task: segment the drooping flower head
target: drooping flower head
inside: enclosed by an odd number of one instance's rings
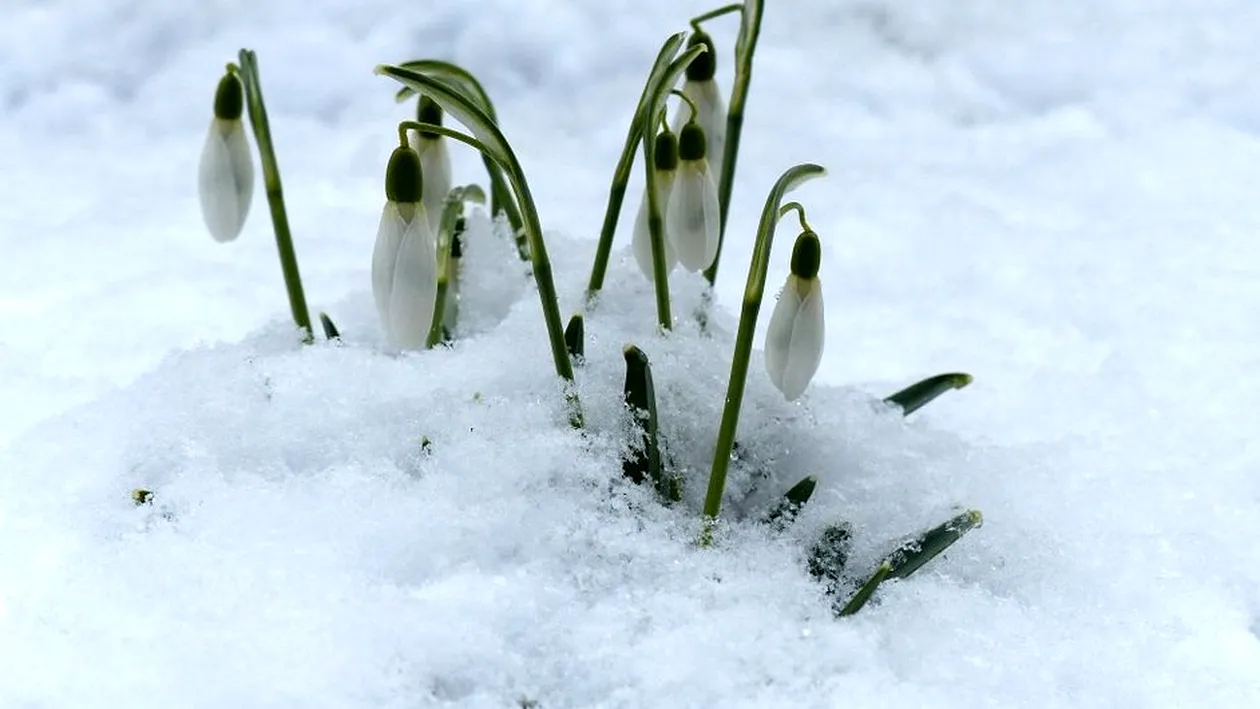
[[[214,102],[214,113],[203,149],[199,167],[199,196],[203,219],[212,237],[220,243],[233,241],[239,236],[249,212],[254,186],[254,170],[242,120],[244,105],[243,86],[235,71],[229,69],[221,79],[216,90]]]
[[[705,132],[695,120],[684,125],[680,133],[678,151],[679,161],[678,172],[668,202],[665,218],[666,231],[680,262],[687,270],[694,272],[709,268],[717,255],[720,233],[720,215],[716,185],[708,165]]]
[[[682,91],[696,106],[695,120],[703,129],[707,138],[706,153],[715,182],[722,173],[726,138],[727,107],[720,87],[715,78],[717,57],[714,43],[710,35],[697,29],[689,38],[688,47],[703,44],[707,50],[693,59],[686,69]],[[681,106],[674,119],[673,129],[678,132],[686,122],[686,113]]]
[[[791,271],[779,296],[766,333],[765,350],[766,368],[772,382],[790,402],[802,395],[818,369],[821,359],[825,337],[825,325],[822,288],[818,275],[821,258],[821,247],[817,234],[807,229],[800,234],[795,242],[791,259]]]
[[[424,178],[420,156],[409,146],[400,146],[392,152],[387,168],[385,189],[387,200],[384,206],[372,257],[372,281],[375,303],[388,340],[399,349],[420,349],[426,345],[436,300],[437,278],[436,243],[422,199]]]

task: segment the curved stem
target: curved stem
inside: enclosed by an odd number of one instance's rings
[[[715,520],[720,511],[728,466],[737,428],[758,315],[764,292],[773,240],[779,215],[779,206],[786,193],[806,180],[824,175],[826,170],[815,164],[801,164],[789,169],[779,178],[768,195],[763,210],[751,261],[738,328],[722,418],[719,430],[704,507],[704,515],[711,521]]]
[[[574,376],[572,362],[564,341],[564,327],[560,317],[550,263],[536,207],[522,168],[506,139],[498,128],[477,106],[438,80],[419,72],[394,66],[382,65],[376,68],[376,73],[388,76],[426,94],[478,136],[474,138],[443,127],[422,124],[426,130],[443,134],[477,148],[484,155],[491,157],[505,172],[521,207],[533,270],[556,372],[565,384],[566,398],[570,405],[570,423],[579,429],[584,424],[579,400],[573,385]]]
[[[724,242],[746,101],[752,74],[754,53],[759,35],[764,0],[747,0],[744,4],[739,39],[736,44],[736,60],[734,84],[728,109],[726,138],[722,168],[718,186],[720,219],[719,244],[718,251],[713,263],[705,272],[705,276],[711,286],[715,282],[721,258]]]
[[[435,59],[408,61],[399,66],[415,71],[427,72],[447,77],[466,90],[466,98],[472,100],[496,126],[498,121],[494,106],[483,86],[470,72],[455,64]],[[518,239],[518,251],[523,261],[529,259],[522,246],[522,218],[499,166],[487,156],[483,155],[482,159],[486,167],[491,187],[491,216],[497,217],[499,210],[504,211]],[[404,85],[396,94],[396,100],[400,102],[418,93],[415,89]]]
[[[702,22],[730,13],[738,11],[741,12],[744,10],[744,3],[733,3],[707,12],[692,18],[688,23],[697,31],[701,30],[699,26]]]
[[[256,139],[279,256],[292,316],[298,327],[304,331],[303,342],[309,344],[314,342],[313,331],[287,217],[278,163],[275,155],[259,78],[255,52],[242,48],[239,53],[240,71],[251,125]]]
[[[798,223],[803,231],[813,231],[807,220],[805,211],[803,207],[799,202],[793,201],[784,204],[779,211],[779,215],[780,219],[790,211],[796,211],[798,214]]]
[[[670,94],[682,99],[687,105],[689,109],[689,120],[694,122],[698,113],[698,109],[695,102],[681,90],[671,88]]]
[[[648,103],[656,83],[664,72],[668,71],[669,64],[685,41],[685,33],[676,33],[668,38],[662,46],[646,81],[629,127],[623,150],[615,169],[604,219],[588,285],[586,297],[588,305],[592,303],[597,292],[602,288],[612,243],[639,141],[643,138],[644,115],[654,115],[648,111]]]
[[[663,110],[663,105],[677,77],[682,73],[695,57],[707,50],[703,44],[698,44],[681,53],[668,67],[663,77],[657,82],[647,108],[650,113],[644,114],[644,132],[643,143],[646,175],[645,187],[648,204],[648,218],[649,238],[652,250],[654,282],[657,305],[658,326],[666,332],[672,328],[667,266],[665,259],[665,241],[662,208],[656,186],[655,153],[655,140],[649,138],[646,133],[655,123],[654,116],[658,110]]]

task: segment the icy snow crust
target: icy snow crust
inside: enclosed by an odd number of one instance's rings
[[[0,707],[289,707],[540,706],[1247,707],[1260,703],[1260,455],[1254,435],[1260,174],[1260,7],[1248,2],[779,2],[768,0],[711,338],[692,325],[701,281],[674,273],[675,333],[655,335],[653,298],[628,249],[642,168],[636,169],[602,303],[587,319],[587,364],[577,372],[590,434],[569,430],[533,287],[507,240],[483,216],[471,220],[458,344],[452,349],[399,356],[386,351],[370,298],[368,269],[394,120],[408,116],[370,66],[429,55],[461,62],[485,80],[538,198],[565,316],[579,308],[614,163],[642,76],[664,35],[710,5],[691,2],[447,3],[422,12],[381,2],[101,3],[65,0],[7,6],[0,30],[0,138],[8,177],[0,224]],[[799,404],[783,403],[754,355],[721,537],[710,552],[694,548],[753,229],[766,189],[783,168],[806,159],[828,165],[831,175],[798,191],[822,240],[829,341],[819,378]],[[203,232],[195,198],[196,161],[219,71],[241,45],[257,49],[308,298],[336,319],[345,342],[301,347],[292,328],[261,195],[238,243],[222,247]],[[865,575],[896,539],[946,519],[960,504],[985,511],[986,524],[909,580],[884,586],[874,605],[841,622],[803,566],[804,549],[830,523],[854,526],[853,574]],[[634,342],[652,358],[665,442],[688,496],[671,510],[620,480],[622,345]],[[905,421],[877,399],[924,375],[969,370],[978,380]],[[797,524],[779,536],[749,521],[804,474],[819,475],[819,490]],[[761,325],[785,274],[794,228],[783,224]],[[476,157],[455,150],[456,183],[484,180]],[[136,486],[156,491],[152,507],[130,504]],[[710,28],[729,47],[732,22]]]

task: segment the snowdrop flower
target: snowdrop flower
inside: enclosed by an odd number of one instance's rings
[[[409,145],[420,157],[420,165],[424,176],[422,200],[430,221],[429,226],[433,231],[438,228],[443,208],[443,202],[452,187],[451,162],[447,139],[440,134],[418,131],[409,132]],[[440,106],[430,98],[422,95],[419,99],[417,111],[417,121],[442,126],[443,112]]]
[[[715,47],[711,37],[706,33],[696,30],[689,39],[688,46],[704,43],[707,51],[694,58],[685,71],[685,78],[682,91],[696,106],[696,120],[703,129],[707,137],[707,155],[712,173],[717,177],[722,174],[726,134],[727,109],[720,87],[715,79],[716,61]],[[683,109],[681,105],[674,119],[673,130],[680,131],[685,122]]]
[[[372,285],[377,310],[389,341],[401,350],[425,348],[435,306],[437,285],[437,265],[436,242],[421,196],[423,180],[420,157],[411,147],[402,146],[395,149],[388,163],[386,179],[387,202],[383,210],[372,258]]]
[[[202,153],[199,168],[199,193],[203,219],[212,237],[220,243],[233,241],[239,236],[249,211],[254,185],[254,170],[244,129],[241,119],[244,99],[241,79],[230,69],[220,81],[215,94],[214,114]]]
[[[824,312],[821,285],[818,276],[821,254],[820,242],[816,234],[808,229],[798,236],[791,258],[791,272],[780,294],[768,327],[765,344],[765,361],[767,371],[773,384],[791,401],[801,396],[819,367],[825,336]]]
[[[678,140],[673,132],[666,130],[658,134],[655,139],[654,162],[658,210],[666,208],[675,181],[678,162]],[[641,271],[650,282],[655,282],[649,226],[649,200],[645,189],[640,209],[636,219],[633,232],[632,249],[637,263]],[[666,273],[671,272],[677,263],[677,257],[667,234],[663,234],[665,251]]]
[[[688,271],[695,272],[708,268],[714,261],[718,251],[720,224],[720,217],[717,190],[706,159],[706,145],[704,131],[694,120],[683,126],[679,139],[679,168],[669,199],[665,217],[666,231],[680,262]]]

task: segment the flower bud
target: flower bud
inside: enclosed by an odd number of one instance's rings
[[[818,275],[821,253],[820,244],[816,233],[807,230],[798,237],[793,249],[791,271],[779,296],[768,326],[765,343],[765,365],[772,382],[790,402],[801,397],[820,365],[825,337],[825,324],[822,289]]]
[[[214,117],[211,122],[201,156],[199,167],[199,196],[203,219],[213,238],[220,243],[234,241],[239,235],[249,212],[254,186],[254,171],[244,127],[241,120],[244,100],[242,82],[234,72],[228,71],[219,82],[214,97]]]
[[[436,300],[437,280],[437,264],[436,243],[421,196],[422,182],[419,158],[410,147],[399,147],[394,150],[386,170],[386,190],[387,200],[382,213],[372,259],[372,282],[375,304],[388,340],[392,345],[401,349],[422,349],[426,344]]]
[[[680,262],[688,271],[695,272],[708,268],[716,257],[720,235],[720,213],[716,185],[705,157],[706,145],[703,129],[695,122],[689,122],[682,129],[679,141],[679,164],[678,173],[668,200],[665,217],[666,231]]]

